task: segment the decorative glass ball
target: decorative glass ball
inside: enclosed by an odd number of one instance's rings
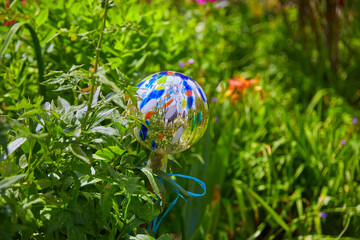
[[[166,71],[151,75],[142,80],[137,86],[136,96],[138,99],[137,103],[131,106],[130,112],[138,119],[136,126],[133,130],[136,138],[141,144],[151,150],[162,154],[175,153],[183,151],[187,149],[194,143],[201,138],[205,131],[208,123],[209,115],[207,99],[203,90],[198,83],[191,78],[180,73],[171,71]]]

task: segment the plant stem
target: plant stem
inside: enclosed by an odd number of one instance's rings
[[[95,59],[94,70],[91,75],[91,89],[89,98],[87,106],[87,110],[84,117],[81,127],[81,129],[84,129],[88,117],[91,110],[92,100],[93,102],[93,97],[95,89],[95,75],[98,69],[99,61],[99,57],[101,50],[101,45],[104,33],[105,26],[107,13],[108,7],[108,1],[110,0],[105,0],[105,3],[103,21],[102,23],[100,35],[96,49],[96,55]]]
[[[146,167],[152,169],[160,170],[166,172],[167,166],[167,155],[165,154],[160,153],[152,151],[151,152]]]

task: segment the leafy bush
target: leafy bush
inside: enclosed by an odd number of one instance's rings
[[[151,239],[157,235],[161,239],[271,239],[310,238],[317,239],[356,238],[359,234],[359,122],[359,98],[357,77],[358,61],[358,5],[350,1],[206,1],[73,1],[23,1],[7,2],[1,6],[1,31],[0,74],[4,81],[0,81],[0,237],[6,239]],[[148,74],[163,70],[175,70],[190,75],[202,85],[209,99],[210,119],[205,137],[188,151],[170,156],[170,172],[187,174],[205,181],[208,191],[206,197],[178,202],[155,234],[148,229],[148,223],[165,210],[153,200],[166,193],[166,208],[176,195],[168,183],[161,183],[156,176],[161,173],[144,168],[149,152],[136,143],[131,131],[135,119],[125,114],[126,99],[133,96],[135,83]],[[201,191],[195,182],[177,181],[191,192]]]

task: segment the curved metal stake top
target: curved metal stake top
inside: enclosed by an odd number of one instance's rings
[[[155,151],[151,151],[146,167],[152,169],[156,170],[160,170],[164,172],[166,172],[167,167],[167,163],[168,159],[167,158],[167,154],[165,154]]]

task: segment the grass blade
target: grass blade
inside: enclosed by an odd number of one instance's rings
[[[44,64],[42,56],[40,43],[36,33],[34,29],[28,24],[25,24],[25,26],[30,32],[32,38],[34,50],[37,62],[38,70],[39,78],[38,76],[39,81],[38,86],[39,84],[39,90],[41,95],[45,97],[43,98],[46,99],[46,89],[44,85],[42,85],[42,83],[44,79]]]
[[[277,222],[287,233],[289,231],[289,227],[283,219],[273,210],[271,206],[268,205],[264,199],[263,199],[256,193],[247,187],[245,184],[238,180],[234,180],[234,185],[240,185],[242,189],[250,193],[264,208],[272,217],[276,223]]]
[[[36,33],[34,29],[28,24],[20,23],[15,23],[11,28],[5,39],[3,46],[0,52],[0,66],[2,63],[3,57],[6,50],[12,39],[21,26],[23,25],[28,29],[30,33],[32,38],[35,55],[37,61],[39,78],[39,84],[38,82],[40,92],[41,94],[45,99],[46,93],[45,86],[40,85],[43,82],[44,78],[43,79],[44,73],[44,64],[42,56],[40,43]]]
[[[4,54],[10,42],[17,31],[23,24],[24,23],[15,23],[11,28],[9,32],[6,36],[3,46],[0,53],[0,65],[1,65],[3,57]]]

